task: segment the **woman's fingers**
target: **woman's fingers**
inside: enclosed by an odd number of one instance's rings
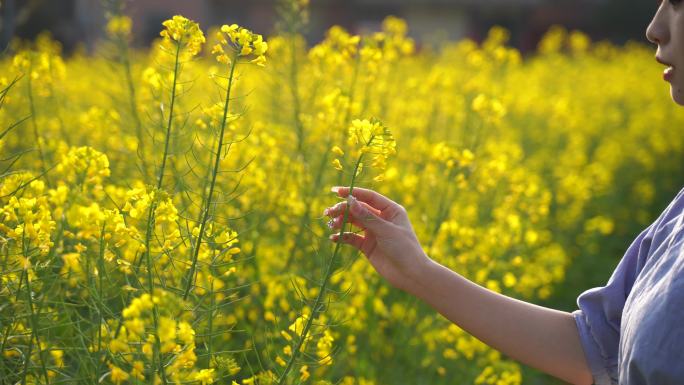
[[[343,215],[346,210],[347,206],[347,201],[342,201],[331,207],[325,209],[323,214],[330,217],[335,217]],[[379,216],[382,215],[380,211],[369,206],[368,204],[361,202],[362,205],[374,213]]]
[[[391,233],[395,226],[395,225],[377,215],[374,211],[370,210],[353,196],[348,196],[348,203],[349,211],[355,222],[359,223],[360,227],[375,234],[377,236],[386,236]]]
[[[354,187],[352,195],[360,201],[364,202],[376,209],[383,212],[394,207],[398,207],[399,205],[388,198],[372,190],[359,187]],[[345,198],[349,196],[349,187],[337,186],[330,189],[334,192],[338,194],[338,196]]]
[[[331,218],[328,222],[327,224],[330,229],[335,230],[339,230],[342,226],[343,219],[343,215],[339,215],[339,216]],[[347,220],[348,225],[350,223],[355,226],[359,228],[363,228],[363,224],[352,216],[350,216]]]
[[[361,251],[364,252],[363,248],[365,240],[363,236],[355,233],[349,232],[344,232],[341,237],[338,233],[329,235],[330,240],[334,242],[340,242],[348,244]]]
[[[404,226],[409,224],[407,215],[403,207],[390,199],[372,190],[359,187],[354,187],[352,194],[352,196],[361,202],[366,204],[370,208],[374,209],[372,213],[388,221]],[[338,186],[331,189],[331,190],[341,197],[349,197],[349,187]]]
[[[340,228],[342,223],[344,213],[347,207],[350,207],[348,221],[358,227],[377,233],[382,234],[391,229],[392,224],[386,220],[381,216],[379,211],[371,207],[367,204],[359,201],[353,196],[347,196],[347,202],[340,203],[324,211],[324,214],[332,217],[332,220],[327,224],[332,228]]]

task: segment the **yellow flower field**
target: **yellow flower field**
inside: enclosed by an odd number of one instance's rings
[[[329,188],[338,185],[370,186],[404,205],[429,256],[487,288],[529,301],[548,301],[568,290],[585,290],[593,281],[566,277],[573,266],[594,266],[605,279],[637,230],[646,225],[683,182],[684,143],[678,130],[684,118],[671,104],[650,48],[633,42],[621,47],[591,40],[581,32],[552,28],[531,56],[507,46],[508,32],[494,27],[481,45],[468,40],[444,43],[439,49],[418,46],[407,35],[407,24],[388,16],[381,32],[357,36],[333,26],[320,44],[307,48],[293,20],[304,11],[295,7],[280,35],[268,37],[233,24],[205,31],[193,21],[177,15],[160,26],[160,37],[147,52],[129,48],[131,19],[112,15],[97,54],[63,57],[60,45],[45,34],[34,42],[17,42],[9,55],[0,58],[0,377],[7,384],[428,384],[523,384],[523,368],[466,333],[417,300],[389,286],[357,252],[329,241],[323,210],[337,200]]]

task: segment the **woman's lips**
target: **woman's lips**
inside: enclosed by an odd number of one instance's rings
[[[670,66],[671,67],[666,68],[663,73],[663,79],[666,81],[670,82],[674,76],[674,67]]]
[[[656,61],[664,65],[668,66],[669,67],[665,69],[663,73],[663,77],[665,81],[671,81],[674,75],[674,66],[671,64],[665,61],[658,56],[656,54]]]

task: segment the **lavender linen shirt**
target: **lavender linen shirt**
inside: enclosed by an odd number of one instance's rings
[[[606,286],[590,289],[580,295],[577,300],[579,309],[572,313],[579,331],[580,338],[595,384],[644,385],[665,385],[684,384],[684,214],[684,188],[657,219],[633,241],[610,278]]]

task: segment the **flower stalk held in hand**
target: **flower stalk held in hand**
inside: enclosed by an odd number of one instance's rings
[[[388,128],[376,120],[357,120],[353,121],[348,131],[348,144],[350,148],[348,154],[352,159],[356,159],[351,173],[350,190],[350,197],[357,179],[364,169],[364,160],[368,157],[372,157],[372,168],[380,173],[373,179],[380,181],[386,166],[386,161],[389,156],[396,153],[396,143]],[[306,322],[296,340],[296,344],[292,349],[292,354],[286,364],[284,370],[278,379],[278,385],[284,384],[288,374],[291,370],[303,346],[309,337],[308,334],[313,322],[323,311],[323,305],[327,287],[341,247],[342,242],[337,242],[327,265],[320,288],[311,309],[311,314],[305,317]],[[344,171],[343,161],[339,159],[344,157],[345,153],[340,147],[336,146],[332,150],[338,157],[333,162],[333,166],[340,171]],[[345,211],[338,236],[343,237],[344,229],[350,218],[348,211]],[[356,205],[350,204],[351,209]]]

